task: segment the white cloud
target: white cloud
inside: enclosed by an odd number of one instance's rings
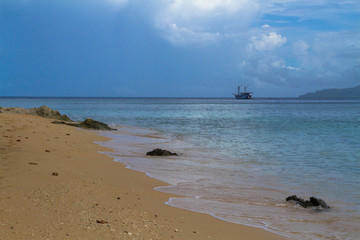
[[[303,56],[307,54],[309,49],[309,47],[308,43],[303,40],[300,40],[298,41],[294,43],[293,42],[293,47],[295,55],[299,56]]]
[[[176,13],[184,12],[185,10],[185,15],[191,17],[196,17],[200,15],[213,13],[216,12],[224,14],[230,14],[235,13],[242,9],[246,8],[254,1],[246,0],[174,0],[167,6],[167,10]]]
[[[185,27],[180,27],[178,26],[174,23],[175,24],[167,25],[165,31],[166,29],[167,34],[165,36],[166,39],[174,45],[185,45],[190,43],[193,44],[204,44],[204,43],[208,44],[216,42],[219,39],[220,35],[219,33],[215,33],[196,31],[193,30]]]
[[[301,68],[291,67],[293,66],[288,66],[284,65],[283,67],[287,68],[286,69],[299,71],[300,69]]]
[[[298,71],[301,69],[294,67],[285,65],[285,64],[283,60],[279,60],[269,63],[273,66],[272,67],[279,69],[280,69],[283,68],[281,69],[294,70]]]
[[[306,35],[301,37],[308,37],[306,41],[297,39],[292,43],[287,45],[282,48],[273,49],[273,51],[261,51],[255,48],[266,49],[266,42],[262,36],[270,36],[263,34],[253,40],[251,44],[247,55],[243,53],[242,58],[241,71],[247,78],[254,82],[264,84],[288,86],[295,89],[306,84],[316,87],[326,86],[324,85],[335,87],[354,86],[359,84],[360,74],[360,56],[358,53],[360,49],[359,38],[359,33],[334,32],[332,33],[318,33],[311,39]],[[276,37],[273,39],[281,39],[284,37]],[[284,40],[272,42],[286,42]],[[254,43],[262,42],[261,44],[255,45]]]
[[[251,39],[251,46],[257,50],[260,51],[265,51],[272,50],[286,43],[287,42],[287,38],[282,36],[281,35],[274,32],[270,32],[268,35],[264,34],[263,34],[259,36],[253,36]]]
[[[245,0],[178,0],[166,1],[164,0],[156,6],[156,13],[154,19],[156,28],[160,30],[165,38],[175,45],[180,42],[183,44],[204,43],[206,44],[215,42],[230,36],[235,36],[238,31],[249,26],[249,25],[259,10],[259,5],[257,1]]]

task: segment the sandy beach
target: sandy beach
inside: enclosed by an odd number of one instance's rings
[[[141,173],[127,169],[121,164],[114,161],[98,151],[112,151],[94,143],[108,140],[107,138],[97,135],[96,131],[87,131],[69,126],[51,124],[52,120],[34,116],[15,114],[0,114],[0,232],[0,239],[155,239],[217,239],[221,240],[232,239],[268,239],[286,239],[262,229],[225,222],[208,215],[171,207],[164,204],[171,196],[167,194],[156,191],[152,188],[165,184]]]

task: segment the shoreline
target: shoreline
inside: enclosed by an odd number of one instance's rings
[[[170,195],[170,198],[163,204],[176,208],[208,215],[217,219],[227,222],[244,226],[252,227],[264,230],[268,232],[292,239],[292,236],[287,236],[282,232],[275,228],[271,228],[269,224],[262,221],[260,225],[259,222],[238,222],[230,220],[223,216],[218,215],[214,212],[208,209],[199,208],[187,206],[177,204],[175,200],[192,199],[200,199],[199,195],[195,197],[178,192],[165,190],[176,188],[179,182],[171,183],[168,178],[166,179],[157,175],[153,171],[154,169],[138,165],[147,162],[148,156],[143,155],[145,152],[156,148],[166,146],[165,149],[175,150],[179,155],[168,159],[165,157],[157,157],[157,161],[175,160],[179,161],[190,158],[183,146],[179,148],[178,143],[174,143],[174,141],[181,141],[180,145],[186,143],[186,149],[190,147],[191,144],[178,139],[173,134],[166,134],[158,130],[125,125],[115,125],[114,127],[119,130],[116,132],[102,132],[101,135],[110,138],[110,141],[116,142],[118,144],[109,144],[109,142],[98,142],[99,146],[104,146],[113,150],[113,152],[105,152],[106,155],[114,159],[114,161],[123,164],[128,169],[146,174],[150,178],[160,181],[162,184],[152,188],[156,191]],[[121,142],[124,138],[131,141],[132,143],[126,142],[128,143]],[[141,159],[136,163],[132,162],[132,158]],[[177,179],[177,174],[171,174],[173,179]],[[133,137],[137,139],[130,139]],[[165,166],[158,166],[161,168]]]
[[[110,140],[92,131],[84,131],[70,126],[50,124],[52,120],[34,116],[10,114],[0,114],[1,149],[0,172],[0,186],[2,193],[0,199],[0,234],[8,239],[171,239],[287,239],[262,229],[226,222],[209,215],[172,207],[164,203],[175,195],[155,191],[154,188],[167,184],[150,177],[143,173],[128,169],[124,165],[101,153],[110,150],[95,143]]]

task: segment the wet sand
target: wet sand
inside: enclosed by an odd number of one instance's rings
[[[97,152],[102,151],[112,151],[93,143],[109,140],[93,132],[82,130],[70,126],[50,124],[52,120],[34,116],[15,114],[0,114],[0,239],[156,239],[215,239],[224,240],[231,239],[235,240],[244,239],[286,239],[262,229],[225,222],[208,215],[175,208],[164,204],[172,195],[154,191],[153,187],[165,185],[161,181],[149,178],[145,174],[127,169],[120,163],[114,162],[112,158]]]

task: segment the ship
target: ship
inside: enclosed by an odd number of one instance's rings
[[[252,99],[252,92],[247,92],[247,87],[249,86],[244,86],[244,90],[243,92],[239,91],[241,90],[241,86],[243,85],[239,85],[238,87],[238,91],[237,94],[232,94],[234,95],[236,99]]]

